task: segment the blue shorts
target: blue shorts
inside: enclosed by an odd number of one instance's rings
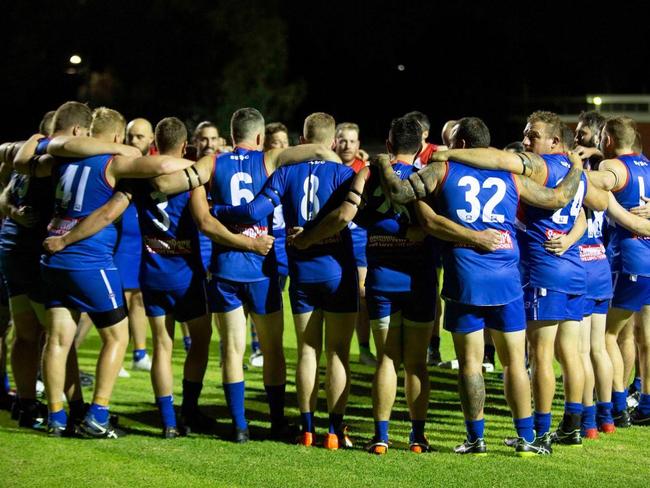
[[[525,303],[526,319],[530,321],[557,321],[570,320],[581,321],[583,317],[585,295],[574,295],[543,288],[526,287],[524,290],[524,299]]]
[[[356,277],[356,269],[353,273],[349,272],[345,272],[341,277],[323,282],[305,283],[295,283],[290,280],[289,293],[290,301],[293,314],[300,314],[309,312],[315,309],[320,309],[324,311],[335,313],[353,313],[358,312],[359,302],[358,281]]]
[[[210,309],[214,313],[225,313],[243,306],[249,311],[259,315],[264,315],[276,312],[282,309],[282,298],[277,277],[254,282],[242,283],[231,281],[213,276],[208,282],[207,287]]]
[[[20,295],[27,295],[30,300],[40,303],[44,303],[43,287],[42,287],[39,257],[31,255],[0,252],[0,272],[2,272],[6,286],[8,297],[12,297]]]
[[[200,317],[208,313],[206,288],[204,279],[194,279],[184,288],[169,290],[150,290],[143,287],[142,292],[146,315],[149,317],[157,317],[165,315],[172,315],[177,322],[186,322]]]
[[[135,290],[140,289],[140,280],[141,252],[134,253],[118,252],[114,254],[113,258],[115,265],[119,272],[122,283],[123,289],[128,290]]]
[[[650,277],[632,275],[621,273],[614,273],[614,295],[611,304],[611,308],[618,308],[636,312],[640,311],[643,306],[650,305]]]
[[[488,328],[500,331],[505,333],[525,330],[526,326],[523,297],[504,305],[492,306],[481,306],[467,305],[452,301],[445,301],[444,322],[444,329],[454,333],[467,334]]]
[[[121,281],[117,269],[70,270],[43,266],[41,268],[46,299],[45,308],[63,307],[91,314],[109,312],[120,309],[124,309],[123,292]]]
[[[376,320],[384,318],[396,313],[401,312],[403,319],[415,322],[430,322],[435,319],[436,305],[435,295],[437,290],[434,288],[427,290],[419,289],[413,293],[409,292],[382,292],[370,290],[366,290],[367,307],[370,320]]]
[[[589,316],[593,314],[607,314],[609,307],[610,299],[600,299],[584,298],[584,309],[583,316],[585,317]]]

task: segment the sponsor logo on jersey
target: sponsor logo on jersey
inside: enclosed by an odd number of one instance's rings
[[[178,240],[178,239],[142,236],[147,251],[151,254],[166,255],[187,255],[192,253],[191,239],[184,239]]]
[[[582,262],[589,262],[607,259],[605,247],[601,244],[594,244],[592,245],[579,245],[580,258]]]
[[[559,230],[553,229],[547,229],[546,228],[545,233],[547,239],[553,239],[567,234],[567,232]]]
[[[60,236],[66,233],[76,226],[82,219],[73,218],[65,217],[54,217],[48,225],[47,229],[50,235]]]
[[[254,239],[268,234],[268,227],[255,224],[254,225],[242,224],[229,224],[228,227],[233,233],[241,234]]]

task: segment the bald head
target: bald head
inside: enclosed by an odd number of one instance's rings
[[[441,134],[441,139],[442,137],[443,144],[449,147],[451,142],[451,136],[453,128],[457,125],[458,121],[456,120],[448,120],[443,126]]]
[[[152,125],[147,119],[141,118],[136,118],[128,123],[126,133],[126,141],[128,145],[138,148],[144,156],[149,153],[150,147],[154,140],[154,135]]]

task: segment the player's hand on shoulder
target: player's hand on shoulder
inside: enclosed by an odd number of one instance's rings
[[[380,153],[371,158],[370,161],[371,165],[376,166],[381,168],[386,166],[390,166],[390,157],[388,154],[384,153]]]
[[[120,144],[117,149],[118,151],[115,155],[123,156],[129,158],[137,158],[142,156],[141,152],[138,148],[124,144]]]
[[[501,232],[497,230],[493,229],[486,229],[481,231],[477,231],[477,236],[475,244],[479,249],[488,252],[492,252],[498,249],[502,242],[503,237]]]
[[[286,239],[288,246],[292,246],[300,250],[303,250],[309,247],[310,243],[309,244],[305,238],[304,231],[304,227],[294,227],[288,230]]]
[[[58,252],[62,250],[66,247],[62,236],[52,236],[47,238],[43,242],[43,246],[46,252],[52,254]]]
[[[600,151],[596,147],[592,147],[576,146],[573,151],[578,154],[581,159],[588,159],[595,155],[601,155]]]
[[[272,248],[275,238],[270,235],[266,235],[254,239],[253,248],[254,252],[264,256],[268,254]]]
[[[571,152],[568,152],[568,156],[569,160],[574,167],[579,167],[581,170],[582,166],[582,159],[578,152],[573,151],[569,151]]]
[[[361,149],[359,149],[356,156],[360,159],[367,162],[369,159],[369,155],[365,150]]]
[[[650,198],[643,196],[641,196],[642,199],[646,204],[631,208],[630,212],[638,216],[646,219],[650,218],[650,205],[647,204],[650,202]]]

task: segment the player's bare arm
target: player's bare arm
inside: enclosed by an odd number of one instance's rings
[[[185,191],[191,190],[205,184],[210,180],[214,164],[214,155],[209,155],[203,157],[198,161],[189,167],[171,174],[159,176],[151,180],[151,185],[155,190],[168,195],[176,194]]]
[[[210,214],[207,198],[204,187],[197,187],[192,193],[190,200],[190,210],[199,230],[207,236],[214,242],[227,246],[264,255],[268,254],[273,245],[274,237],[267,235],[255,239],[239,234],[235,234],[231,232],[222,224]]]
[[[571,230],[568,234],[558,234],[544,242],[543,247],[549,252],[558,256],[560,256],[580,240],[587,228],[587,222],[584,210],[582,208]]]
[[[389,156],[385,154],[379,154],[372,160],[372,164],[377,167],[380,173],[380,179],[384,193],[395,204],[403,205],[425,197],[434,191],[438,183],[444,177],[445,165],[438,163],[433,163],[423,170],[413,173],[405,180],[401,180],[393,171]]]
[[[83,158],[103,154],[111,154],[134,158],[141,156],[140,150],[131,146],[110,142],[105,142],[92,137],[70,136],[59,136],[51,140],[48,146],[48,154],[59,157],[68,157]]]
[[[543,183],[546,178],[547,172],[546,165],[542,157],[536,154],[528,152],[520,153],[514,153],[493,148],[473,148],[469,149],[453,149],[446,151],[441,151],[432,153],[429,162],[443,162],[449,160],[455,161],[482,169],[502,170],[510,172],[514,174],[530,176],[539,183]]]
[[[519,188],[520,198],[526,203],[538,207],[548,209],[557,209],[562,208],[568,204],[574,197],[579,185],[582,173],[583,173],[581,159],[574,154],[569,156],[572,164],[571,168],[560,184],[555,188],[548,188],[539,184],[531,178],[519,175],[514,175]]]
[[[587,175],[589,182],[596,186],[597,188],[608,191],[619,190],[627,183],[627,171],[623,163],[616,159],[608,159],[610,160],[605,160],[600,163],[598,171],[590,171]]]
[[[479,249],[490,252],[497,249],[502,240],[502,234],[498,231],[494,229],[488,229],[481,231],[476,231],[458,224],[443,216],[437,214],[433,209],[431,203],[431,197],[421,200],[415,203],[415,207],[420,224],[426,233],[443,240],[468,244]]]
[[[293,164],[311,160],[324,160],[337,162],[341,162],[340,158],[335,152],[323,145],[319,144],[302,144],[283,149],[273,149],[265,152],[265,165],[269,174],[282,165]]]
[[[117,191],[106,204],[94,211],[75,226],[71,230],[60,236],[51,236],[45,239],[43,243],[44,249],[50,253],[55,253],[60,251],[72,244],[94,235],[109,225],[122,215],[129,205],[131,200],[131,195],[124,191]]]
[[[22,226],[28,228],[34,227],[38,221],[38,215],[31,208],[26,206],[18,207],[15,206],[10,203],[9,194],[11,191],[11,185],[7,185],[0,194],[0,212],[1,214],[10,218]]]
[[[607,211],[608,217],[616,222],[616,224],[623,227],[637,235],[649,237],[650,235],[650,221],[640,216],[629,212],[620,205],[613,194],[609,193],[608,195],[609,199]]]

